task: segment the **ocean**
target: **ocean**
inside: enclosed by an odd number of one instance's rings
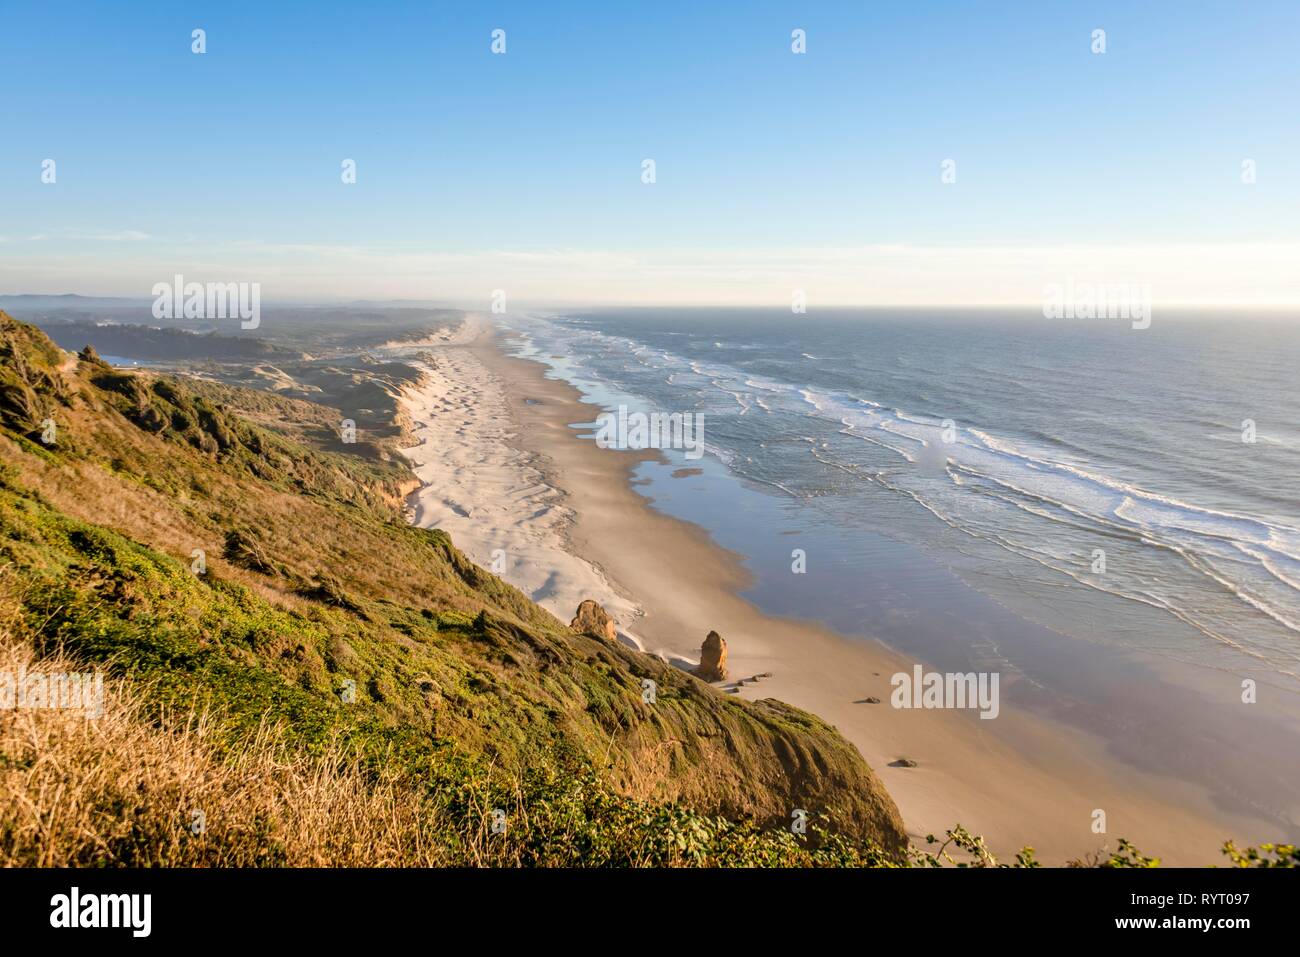
[[[645,309],[509,318],[514,353],[544,363],[597,408],[704,414],[705,458],[690,461],[678,450],[638,467],[637,486],[659,509],[697,524],[741,557],[755,579],[746,596],[767,612],[821,621],[851,638],[876,639],[944,669],[992,669],[1021,678],[1012,697],[1103,733],[1115,751],[1167,755],[1170,771],[1242,796],[1241,780],[1284,743],[1293,755],[1300,687],[1300,326],[1292,315],[1157,315],[1147,330],[1106,319],[1051,320],[1007,311],[836,311],[807,315],[755,310]],[[1294,827],[1288,807],[1300,785],[1291,769],[1244,801]],[[1283,707],[1243,710],[1245,681],[1254,700]]]

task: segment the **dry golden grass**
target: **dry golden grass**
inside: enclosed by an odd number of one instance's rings
[[[273,727],[266,726],[236,751],[223,746],[216,724],[208,715],[193,713],[160,723],[147,720],[130,685],[106,679],[103,715],[92,720],[75,710],[31,709],[0,710],[0,866],[435,866],[446,863],[446,844],[434,836],[438,814],[411,787],[366,773],[335,746],[313,757],[287,751]],[[87,669],[58,654],[37,661],[29,644],[13,634],[12,617],[0,627],[0,672],[77,673]],[[196,811],[203,813],[205,828],[195,834]]]

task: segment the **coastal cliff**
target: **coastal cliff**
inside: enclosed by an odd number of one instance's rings
[[[389,437],[341,448],[326,428],[340,413],[297,398],[105,365],[90,349],[73,358],[36,329],[0,313],[0,543],[4,553],[5,647],[35,668],[43,657],[108,674],[115,700],[132,703],[116,720],[147,727],[169,754],[194,714],[206,715],[205,760],[224,768],[274,739],[282,759],[310,764],[332,754],[324,773],[352,775],[371,799],[380,787],[407,803],[437,808],[430,860],[445,863],[884,863],[900,860],[907,843],[897,808],[855,748],[818,718],[778,701],[739,701],[650,655],[566,627],[511,586],[466,559],[444,532],[408,526],[399,503],[411,480]],[[106,807],[86,809],[107,838],[28,838],[5,850],[11,863],[192,863],[199,852],[172,837],[137,833],[170,803],[190,804],[176,782],[132,794],[132,820],[105,822]],[[288,835],[304,833],[289,806],[242,823],[272,834],[270,862],[299,862]],[[40,783],[10,767],[2,780],[11,797]],[[107,805],[123,798],[103,782],[95,795]],[[83,734],[81,752],[89,776],[94,742]],[[309,859],[329,864],[341,859],[315,848]]]

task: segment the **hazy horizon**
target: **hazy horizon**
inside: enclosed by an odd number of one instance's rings
[[[608,300],[581,302],[526,300],[511,303],[509,313],[586,313],[610,310],[625,312],[677,312],[695,310],[706,312],[790,312],[788,303],[739,303],[689,302],[651,303]],[[817,312],[834,313],[930,312],[949,315],[971,312],[1007,311],[1006,318],[1043,319],[1042,300],[1035,302],[1016,302],[818,303]],[[441,310],[491,315],[490,302],[477,303],[452,299],[391,297],[291,297],[261,300],[262,308],[336,308],[365,306]],[[1275,315],[1300,318],[1300,303],[1202,302],[1166,302],[1153,299],[1153,305],[1160,308],[1164,316],[1230,321],[1233,317],[1221,313],[1236,312],[1260,316]],[[90,303],[116,303],[126,307],[149,307],[154,300],[148,296],[118,296],[92,293],[0,291],[0,308],[4,308],[4,300],[80,300]],[[174,325],[186,322],[209,323],[208,319],[187,320],[177,317],[167,320]],[[1063,322],[1106,322],[1106,316],[1091,319],[1055,320]]]

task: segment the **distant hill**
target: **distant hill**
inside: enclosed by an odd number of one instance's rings
[[[13,311],[27,309],[82,309],[89,310],[107,308],[113,309],[124,308],[150,308],[152,300],[145,298],[109,297],[91,297],[74,294],[44,295],[37,294],[0,295],[0,309]]]
[[[70,351],[79,351],[88,344],[101,354],[141,360],[249,360],[253,361],[301,358],[302,353],[276,345],[263,339],[222,335],[218,333],[197,334],[175,329],[153,327],[145,325],[108,323],[79,320],[43,324],[44,330],[57,345]]]
[[[127,352],[110,345],[103,332],[81,344],[93,344],[100,353],[150,359],[186,358],[228,360],[282,357],[306,353],[317,355],[358,351],[401,340],[418,341],[462,320],[463,311],[401,302],[304,305],[286,302],[263,302],[257,328],[244,330],[239,322],[223,319],[157,319],[153,314],[153,300],[69,295],[53,296],[27,295],[0,296],[0,308],[18,320],[34,323],[65,345],[70,341],[61,327],[88,328],[92,326],[140,327],[145,338],[161,329],[202,336],[213,335],[212,346],[223,351],[207,355],[192,353],[193,343],[159,336],[158,353]],[[266,351],[254,346],[244,352],[229,345],[230,340],[256,340],[274,345],[279,351]]]

